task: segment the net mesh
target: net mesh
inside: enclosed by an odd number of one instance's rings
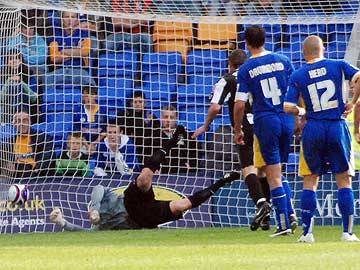
[[[344,58],[357,65],[359,50],[356,40],[358,33],[358,1],[279,1],[33,1],[14,0],[9,3],[4,1],[0,10],[1,88],[0,106],[1,114],[1,138],[0,232],[59,231],[47,218],[53,207],[60,207],[68,220],[84,227],[89,228],[87,209],[92,187],[98,184],[115,188],[127,185],[139,172],[145,156],[149,156],[166,140],[176,124],[183,124],[190,134],[171,154],[160,175],[154,179],[154,184],[167,187],[187,195],[210,184],[225,172],[240,169],[236,148],[233,144],[228,108],[226,104],[207,133],[195,139],[190,138],[191,133],[204,123],[210,103],[209,98],[213,87],[228,69],[227,56],[233,48],[245,49],[244,30],[248,25],[255,23],[263,25],[266,30],[266,49],[287,55],[298,69],[304,62],[301,51],[301,43],[308,34],[317,34],[325,41],[327,57],[337,59]],[[200,208],[188,212],[183,220],[165,225],[171,227],[248,226],[255,211],[243,181],[237,181],[230,187],[225,188]],[[332,174],[322,178],[318,196],[317,224],[334,224],[340,222],[336,199],[336,187]],[[296,137],[284,172],[294,190],[295,206],[299,208],[299,197],[302,187],[301,179],[297,177],[300,138]],[[32,198],[21,210],[6,203],[7,188],[13,183],[28,183]],[[359,211],[359,175],[354,180],[357,214]],[[109,144],[116,145],[119,154],[113,155],[109,152]],[[22,129],[25,134],[31,125],[31,136],[18,136]],[[114,121],[122,128],[117,129]]]

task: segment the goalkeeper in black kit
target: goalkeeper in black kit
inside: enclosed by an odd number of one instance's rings
[[[168,222],[177,220],[182,218],[182,214],[187,210],[197,207],[209,199],[220,188],[240,178],[239,173],[235,172],[229,174],[208,187],[180,200],[172,201],[166,201],[156,200],[152,186],[152,180],[155,172],[160,170],[162,163],[172,147],[175,147],[184,135],[185,131],[184,127],[179,125],[176,129],[171,139],[159,150],[152,156],[144,162],[144,167],[139,175],[134,182],[130,183],[122,195],[118,195],[110,188],[104,187],[99,185],[93,188],[89,210],[90,223],[94,226],[90,229],[109,230],[155,228],[159,225]],[[55,208],[50,215],[50,220],[67,231],[74,231],[89,230],[68,222],[63,216],[61,209]]]
[[[253,158],[254,154],[253,149],[253,117],[249,101],[246,106],[243,122],[243,127],[244,137],[243,144],[239,146],[239,157],[241,165],[243,177],[248,188],[249,194],[256,206],[256,214],[250,226],[251,230],[256,230],[260,227],[264,230],[269,230],[270,214],[271,209],[270,204],[270,190],[264,173],[257,170],[254,166]],[[193,135],[194,138],[208,131],[210,125],[220,111],[225,102],[228,103],[230,118],[232,126],[234,126],[233,111],[237,90],[237,77],[238,69],[247,59],[246,53],[241,50],[235,50],[230,53],[228,60],[229,64],[229,72],[222,77],[215,85],[211,97],[211,104],[206,121],[203,126],[202,126],[195,131]]]

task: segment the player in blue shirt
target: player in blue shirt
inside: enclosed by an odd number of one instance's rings
[[[289,88],[284,105],[285,111],[296,115],[306,115],[307,122],[303,130],[301,155],[300,160],[300,175],[304,176],[304,185],[301,198],[302,218],[304,231],[298,242],[314,242],[312,231],[314,213],[316,209],[316,192],[319,176],[327,172],[329,168],[335,174],[338,187],[338,202],[343,221],[344,230],[341,240],[346,241],[360,241],[352,232],[354,213],[354,196],[351,187],[351,180],[354,172],[350,133],[344,118],[356,103],[360,92],[359,70],[342,60],[335,60],[325,59],[322,39],[316,36],[309,36],[304,42],[303,52],[307,64],[291,75]],[[354,94],[352,102],[346,104],[348,92],[344,84],[346,80],[351,80],[354,87]],[[303,99],[306,109],[297,106],[300,97]]]
[[[253,26],[246,29],[245,36],[247,47],[252,56],[247,62],[240,67],[238,74],[239,89],[235,99],[234,118],[235,122],[234,131],[234,135],[235,141],[239,144],[243,143],[242,121],[246,103],[251,95],[253,102],[252,106],[254,117],[254,140],[255,144],[254,151],[254,162],[256,167],[265,171],[268,182],[270,187],[273,204],[275,208],[278,227],[278,231],[271,236],[277,236],[291,233],[296,227],[296,219],[291,202],[291,191],[287,181],[282,181],[281,168],[281,163],[287,161],[291,141],[293,136],[294,122],[294,117],[284,114],[283,107],[283,101],[287,90],[289,77],[293,71],[293,67],[288,58],[284,56],[266,51],[264,47],[266,34],[264,28],[257,26]]]

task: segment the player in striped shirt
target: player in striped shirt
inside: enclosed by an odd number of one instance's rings
[[[254,166],[253,157],[253,115],[252,115],[250,102],[247,102],[243,121],[244,143],[238,146],[239,152],[239,157],[242,170],[242,174],[248,187],[249,194],[257,208],[255,216],[250,226],[251,230],[256,230],[260,227],[264,230],[268,230],[270,226],[269,224],[271,207],[269,202],[270,198],[270,193],[269,186],[265,177],[258,178],[257,174],[257,170]],[[211,97],[211,105],[209,109],[207,118],[205,123],[194,132],[193,137],[194,138],[206,132],[214,119],[220,113],[221,109],[225,102],[228,102],[230,121],[234,127],[233,111],[237,89],[237,75],[239,67],[248,59],[245,52],[241,50],[235,50],[230,53],[228,60],[229,62],[229,72],[222,77],[215,85]]]

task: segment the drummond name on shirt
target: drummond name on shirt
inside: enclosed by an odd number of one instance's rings
[[[260,75],[278,71],[282,71],[284,70],[284,66],[283,63],[279,62],[275,62],[277,63],[273,63],[259,66],[253,69],[249,70],[249,74],[251,78],[253,78]]]

